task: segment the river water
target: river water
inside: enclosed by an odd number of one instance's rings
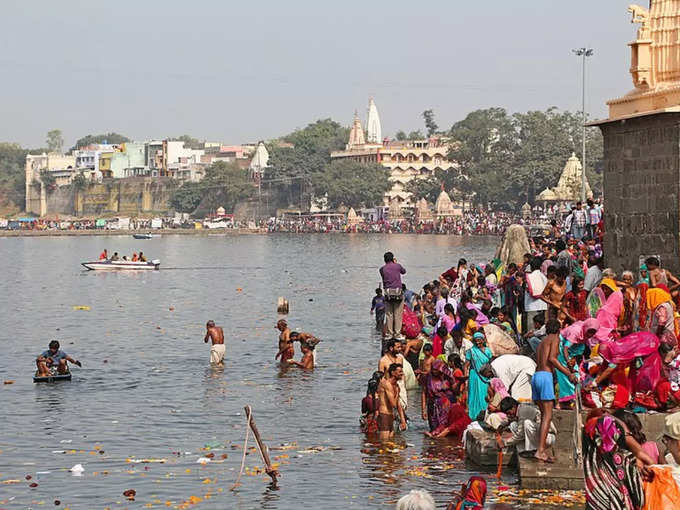
[[[0,508],[24,508],[56,505],[73,509],[142,507],[266,509],[370,507],[390,508],[399,496],[416,487],[429,489],[442,507],[475,469],[467,466],[456,441],[424,439],[425,424],[413,411],[411,428],[388,447],[369,444],[358,429],[358,416],[368,377],[377,366],[380,344],[369,309],[384,251],[390,249],[407,269],[406,284],[417,289],[462,257],[476,261],[490,260],[497,239],[444,236],[280,235],[168,236],[142,242],[125,237],[0,238],[0,259],[6,264],[1,286],[0,379],[15,382],[0,386],[2,430],[0,437]],[[277,350],[276,297],[285,296],[290,302],[289,322],[293,330],[313,332],[323,340],[317,349],[318,367],[312,374],[293,369],[281,372],[273,358]],[[270,487],[266,476],[252,472],[262,464],[256,451],[249,452],[240,487],[230,492],[240,468],[245,430],[243,405],[251,405],[258,426],[282,475],[278,489]],[[140,249],[163,262],[160,271],[125,273],[85,272],[79,262],[95,259],[103,248],[125,254]],[[82,370],[74,366],[72,382],[33,384],[34,358],[56,338],[69,355],[84,362]],[[224,326],[227,348],[225,369],[210,369],[208,348],[202,341],[208,318]],[[500,483],[513,487],[517,476],[509,472]],[[134,488],[137,501],[128,502],[122,492]],[[67,470],[78,463],[85,468],[80,477]],[[202,466],[196,460],[213,452],[213,461]],[[490,497],[499,484],[490,481]]]

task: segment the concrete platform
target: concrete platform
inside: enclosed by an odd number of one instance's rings
[[[576,412],[567,410],[554,410],[553,421],[558,431],[554,450],[557,461],[553,464],[547,464],[519,457],[519,475],[521,489],[579,490],[584,488],[583,468],[574,466],[573,455],[574,450],[573,439],[573,428]],[[649,440],[655,440],[662,434],[665,414],[658,414],[638,414],[643,426],[643,430]],[[584,423],[587,412],[583,412],[582,419]]]
[[[472,430],[468,432],[466,440],[466,458],[478,466],[492,468],[497,468],[498,464],[498,448],[494,433],[478,430]],[[516,465],[517,459],[517,454],[514,447],[505,447],[503,450],[503,466]]]

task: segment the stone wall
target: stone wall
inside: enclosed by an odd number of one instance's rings
[[[175,182],[168,178],[139,177],[122,179],[108,180],[100,184],[91,185],[77,194],[75,207],[77,215],[85,216],[116,213],[125,216],[136,216],[148,212],[166,212],[170,209],[169,200],[176,186]]]
[[[604,166],[605,252],[606,266],[614,268],[619,274],[624,269],[637,270],[640,256],[660,255],[663,266],[676,273],[680,270],[679,253],[680,214],[678,201],[680,182],[680,113],[659,113],[600,125],[604,138]]]

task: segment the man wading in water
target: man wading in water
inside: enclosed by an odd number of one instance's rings
[[[397,382],[403,377],[402,365],[393,362],[389,367],[385,376],[380,381],[377,394],[379,403],[377,424],[378,426],[379,438],[382,440],[393,438],[394,434],[395,408],[399,417],[400,423],[399,427],[401,431],[406,430],[407,425],[404,412],[399,401],[399,396],[400,390]]]
[[[538,449],[534,457],[540,461],[554,463],[554,458],[549,455],[547,449],[547,437],[549,432],[555,396],[554,390],[553,375],[555,369],[565,374],[575,385],[579,382],[576,374],[572,372],[558,361],[560,324],[556,319],[550,319],[546,325],[546,336],[539,345],[537,351],[537,366],[531,382],[532,392],[532,398],[537,404],[541,412],[541,418]]]
[[[222,327],[216,326],[213,320],[209,320],[206,325],[207,332],[204,338],[204,342],[207,343],[210,338],[212,340],[212,344],[210,352],[210,363],[213,365],[224,366],[224,358],[226,350],[224,343],[224,336]]]

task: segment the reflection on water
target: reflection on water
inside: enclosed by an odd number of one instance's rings
[[[0,437],[0,480],[20,480],[0,487],[0,508],[26,508],[58,499],[71,509],[116,507],[126,489],[136,489],[136,505],[207,508],[265,509],[383,507],[413,488],[427,487],[442,505],[469,475],[456,441],[435,442],[422,436],[426,426],[413,406],[409,430],[387,445],[376,444],[359,432],[358,417],[368,378],[377,366],[380,344],[369,309],[384,251],[392,250],[408,272],[404,281],[414,289],[463,257],[477,262],[491,258],[496,240],[439,236],[285,235],[267,236],[203,237],[166,236],[144,242],[143,252],[162,261],[163,270],[134,273],[102,273],[81,271],[80,263],[107,248],[125,255],[139,250],[141,241],[120,237],[3,239],[0,244],[2,260],[17,261],[16,270],[0,283],[1,341],[0,373],[16,383],[0,387],[3,415],[3,433]],[[293,330],[313,332],[323,340],[317,348],[318,367],[312,372],[277,367],[276,297],[284,296],[292,303],[288,320]],[[230,492],[240,467],[245,430],[244,405],[251,405],[261,433],[282,475],[278,490],[269,486],[267,476],[245,474],[237,491]],[[35,357],[55,337],[67,353],[83,362],[82,370],[74,369],[72,382],[36,385],[31,381]],[[213,319],[225,330],[227,352],[224,368],[209,367],[209,348],[203,341],[206,320]],[[262,465],[256,450],[246,457],[249,470]],[[76,479],[66,470],[79,462],[86,471]],[[213,461],[201,466],[196,459],[214,452]],[[24,476],[33,475],[39,487],[29,488]],[[75,305],[88,305],[91,311],[73,310]],[[514,483],[512,473],[502,483]]]

